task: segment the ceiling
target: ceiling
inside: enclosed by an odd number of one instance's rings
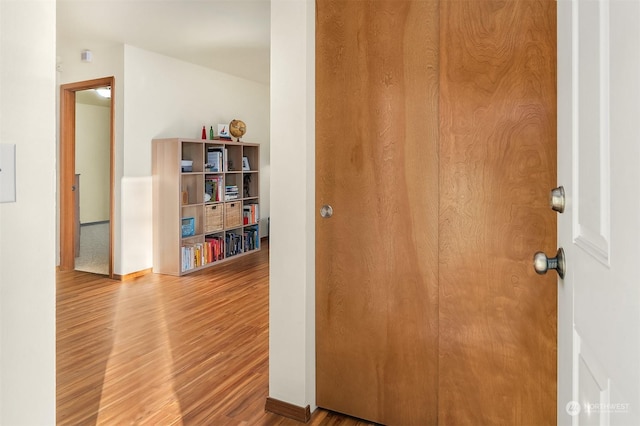
[[[117,44],[126,44],[262,83],[269,84],[270,34],[270,0],[57,0],[57,44],[78,49],[78,56],[83,49],[91,49]]]

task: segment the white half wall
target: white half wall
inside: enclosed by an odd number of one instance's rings
[[[0,425],[52,425],[56,423],[55,354],[55,202],[56,198],[55,177],[56,152],[55,133],[55,43],[56,19],[55,0],[32,0],[26,1],[0,0],[0,143],[16,144],[16,202],[0,204]]]
[[[302,407],[308,406],[315,408],[315,154],[315,2],[308,0],[271,0],[271,180],[270,295],[269,397]]]

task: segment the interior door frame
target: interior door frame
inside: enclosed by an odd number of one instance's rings
[[[74,229],[76,218],[74,203],[75,158],[76,92],[108,86],[111,86],[110,126],[110,179],[109,202],[109,269],[108,276],[113,279],[113,254],[114,188],[115,142],[115,78],[112,76],[60,85],[60,183],[59,187],[60,195],[60,271],[66,271],[75,269],[75,250]]]

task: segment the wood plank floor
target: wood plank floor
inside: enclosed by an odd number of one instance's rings
[[[57,272],[57,421],[59,425],[297,425],[301,423],[263,411],[268,389],[268,243],[262,251],[216,268],[180,278],[151,274],[124,283],[83,272]],[[322,410],[315,410],[309,425],[366,425],[370,423]]]

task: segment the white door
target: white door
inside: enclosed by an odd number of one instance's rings
[[[558,184],[565,187],[567,195],[567,209],[558,217],[559,243],[566,252],[567,275],[558,284],[558,424],[640,425],[640,0],[558,0]]]

